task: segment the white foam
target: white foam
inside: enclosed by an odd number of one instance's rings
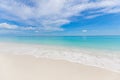
[[[80,63],[87,65],[94,66],[98,67],[103,68],[117,72],[120,72],[120,54],[119,52],[117,53],[112,52],[108,51],[103,51],[84,49],[67,48],[63,47],[54,46],[38,45],[23,44],[7,43],[0,43],[0,53],[9,54],[13,53],[11,54],[24,55],[32,55],[36,57],[42,57],[47,58],[58,59],[65,60],[73,62]]]

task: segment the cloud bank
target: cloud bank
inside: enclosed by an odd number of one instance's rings
[[[70,19],[75,16],[80,16],[86,18],[92,18],[106,14],[109,14],[120,13],[120,0],[0,0],[0,18],[3,19],[16,22],[25,24],[26,25],[31,25],[33,26],[28,26],[25,28],[26,27],[18,28],[22,26],[13,25],[6,23],[2,23],[0,24],[0,28],[13,29],[36,30],[36,29],[40,30],[53,31],[61,31],[65,30],[60,26],[67,24],[68,24],[74,20]],[[87,10],[87,15],[83,15],[85,14],[82,12],[86,12]],[[34,26],[36,27],[33,27]]]

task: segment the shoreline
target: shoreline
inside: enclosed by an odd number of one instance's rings
[[[62,47],[51,46],[41,45],[23,44],[15,43],[9,43],[5,42],[7,43],[0,43],[0,49],[1,47],[0,53],[5,54],[9,54],[24,55],[31,55],[36,57],[37,58],[45,58],[57,60],[65,60],[70,62],[79,63],[84,65],[93,66],[106,69],[109,70],[120,73],[120,63],[119,65],[120,60],[119,57],[116,55],[108,56],[110,55],[105,56],[107,55],[102,55],[96,54],[98,55],[92,54],[90,53],[92,52],[83,49],[77,50],[79,49],[73,49]],[[116,58],[117,56],[118,58]]]
[[[114,72],[104,69],[91,66],[83,65],[84,64],[73,63],[68,61],[60,60],[55,60],[44,58],[35,58],[34,56],[28,55],[24,55],[0,54],[0,65],[3,65],[1,66],[0,67],[0,80],[120,80],[120,74],[115,72]]]

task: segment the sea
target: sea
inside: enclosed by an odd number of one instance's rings
[[[10,36],[8,37],[0,37],[0,41],[2,42],[6,42],[4,41],[9,42],[23,43],[30,44],[39,44],[43,45],[62,46],[67,47],[82,48],[90,49],[105,50],[120,51],[120,36],[12,36],[12,37]]]
[[[38,48],[36,49],[36,53],[31,53],[38,56],[39,57],[43,57],[66,60],[68,61],[85,64],[88,65],[99,67],[114,71],[119,72],[120,72],[120,36],[116,35],[117,36],[108,36],[104,35],[106,36],[9,36],[5,37],[5,36],[0,37],[0,42],[7,42],[23,44],[45,45],[47,46],[55,46],[55,48],[51,48],[49,47],[50,49],[45,48],[43,49]],[[62,49],[58,49],[61,47],[62,47]],[[32,52],[32,49],[29,51]],[[29,52],[25,54],[29,54]],[[18,48],[17,50],[19,50]],[[28,50],[27,48],[26,50]],[[53,50],[50,50],[51,49]]]

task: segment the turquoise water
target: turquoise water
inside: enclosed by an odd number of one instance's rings
[[[120,36],[85,36],[87,37],[79,36],[61,36],[47,37],[31,36],[18,36],[14,37],[0,37],[0,41],[3,42],[1,41],[14,42],[22,43],[37,44],[52,45],[64,46],[69,47],[84,48],[93,49],[97,49],[112,50],[119,50],[120,52]]]
[[[82,64],[94,66],[98,67],[103,68],[117,72],[120,72],[120,36],[89,36],[85,37],[79,36],[68,36],[70,37],[64,36],[49,37],[29,36],[24,37],[22,36],[18,36],[14,37],[0,37],[0,42],[12,42],[26,44],[49,45],[51,45],[55,47],[51,47],[49,46],[45,47],[33,45],[34,46],[28,45],[17,45],[17,46],[13,44],[13,46],[11,46],[12,44],[8,46],[5,44],[0,45],[1,46],[0,53],[4,53],[2,54],[8,53],[27,55],[32,55],[38,58],[40,57],[44,58],[42,57],[53,59],[57,59],[66,60],[72,62],[80,63]],[[58,46],[63,46],[61,47],[55,48]]]

